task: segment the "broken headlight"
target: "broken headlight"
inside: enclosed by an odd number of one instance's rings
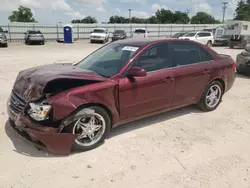
[[[30,107],[27,112],[31,118],[32,118],[37,121],[41,121],[45,120],[49,118],[49,114],[52,108],[52,106],[51,105],[39,104],[34,103],[30,103],[29,105]]]

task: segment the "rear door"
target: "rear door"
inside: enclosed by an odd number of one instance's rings
[[[175,79],[175,92],[174,97],[173,106],[184,106],[188,104],[191,104],[199,100],[200,96],[203,92],[206,86],[210,80],[211,75],[210,75],[212,71],[211,64],[213,60],[212,56],[206,52],[203,48],[196,44],[191,42],[171,42],[169,46],[171,53],[171,59],[174,65]]]
[[[202,32],[201,32],[198,34],[197,41],[198,42],[202,44],[206,44],[207,42],[207,37],[206,33]]]

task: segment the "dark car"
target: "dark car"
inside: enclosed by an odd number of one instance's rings
[[[250,36],[238,35],[231,35],[230,39],[229,37],[228,45],[230,48],[234,48],[235,46],[239,47],[244,48],[250,43]]]
[[[235,68],[237,68],[237,72],[240,73],[248,73],[249,75],[250,71],[250,46],[246,47],[244,51],[237,55],[236,62],[237,67]]]
[[[115,32],[113,34],[112,41],[120,40],[128,38],[127,37],[127,35],[125,31],[123,30],[115,30]]]
[[[179,33],[175,33],[171,38],[178,38],[183,36],[188,32],[177,32]]]
[[[3,30],[0,26],[0,46],[7,47],[8,47],[7,36],[6,38],[6,33],[8,33],[8,31]]]
[[[44,36],[40,30],[28,30],[25,34],[24,32],[25,36],[25,44],[37,43],[40,44],[44,45],[45,41]]]
[[[228,46],[228,42],[230,37],[232,36],[230,35],[223,35],[219,37],[216,37],[214,42],[213,45],[216,46]]]
[[[7,105],[10,125],[21,135],[32,142],[38,147],[54,153],[69,154],[72,148],[83,151],[93,149],[101,144],[112,128],[122,124],[159,113],[194,104],[204,111],[214,111],[220,103],[223,96],[234,84],[236,72],[236,64],[230,56],[219,54],[204,45],[193,41],[176,39],[150,40],[144,38],[136,40],[130,39],[117,41],[103,46],[76,64],[53,64],[40,66],[21,71],[17,76]]]

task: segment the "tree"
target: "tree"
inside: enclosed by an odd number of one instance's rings
[[[129,18],[121,17],[123,16],[113,15],[115,16],[111,16],[109,19],[109,23],[129,23]]]
[[[174,23],[174,15],[172,11],[168,10],[161,8],[163,9],[157,10],[157,12],[155,14],[157,19],[158,19],[160,23]]]
[[[250,0],[247,0],[246,2],[242,0],[238,2],[237,7],[235,11],[236,15],[234,19],[237,20],[241,20],[250,21],[250,13],[249,15],[250,9]]]
[[[12,22],[35,22],[37,21],[33,18],[33,14],[31,10],[32,9],[23,6],[19,6],[18,10],[12,11],[12,15],[11,15],[7,18]]]
[[[155,17],[157,16],[152,16],[147,19],[147,23],[153,24],[157,24],[159,22],[157,18]]]
[[[173,23],[180,24],[188,24],[190,20],[190,19],[187,13],[179,11],[176,11],[173,15]]]
[[[205,12],[198,12],[196,15],[191,18],[191,24],[216,24],[220,23],[220,21],[215,19],[213,16]]]
[[[72,19],[71,23],[86,23],[90,24],[93,23],[97,23],[97,19],[93,17],[89,16],[86,17],[80,20],[79,19],[73,20]]]

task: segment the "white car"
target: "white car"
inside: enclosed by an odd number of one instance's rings
[[[109,34],[108,29],[102,28],[95,28],[91,33],[90,37],[90,41],[91,43],[96,42],[100,42],[104,43],[108,42],[109,38]]]
[[[137,37],[136,38],[138,37],[141,38],[147,38],[148,36],[149,31],[145,30],[147,29],[141,28],[136,28],[132,35],[133,38]]]
[[[200,31],[198,32],[189,32],[184,35],[181,37],[178,38],[181,39],[186,39],[195,41],[201,43],[210,47],[211,47],[214,42],[214,35],[210,32],[204,31]]]

